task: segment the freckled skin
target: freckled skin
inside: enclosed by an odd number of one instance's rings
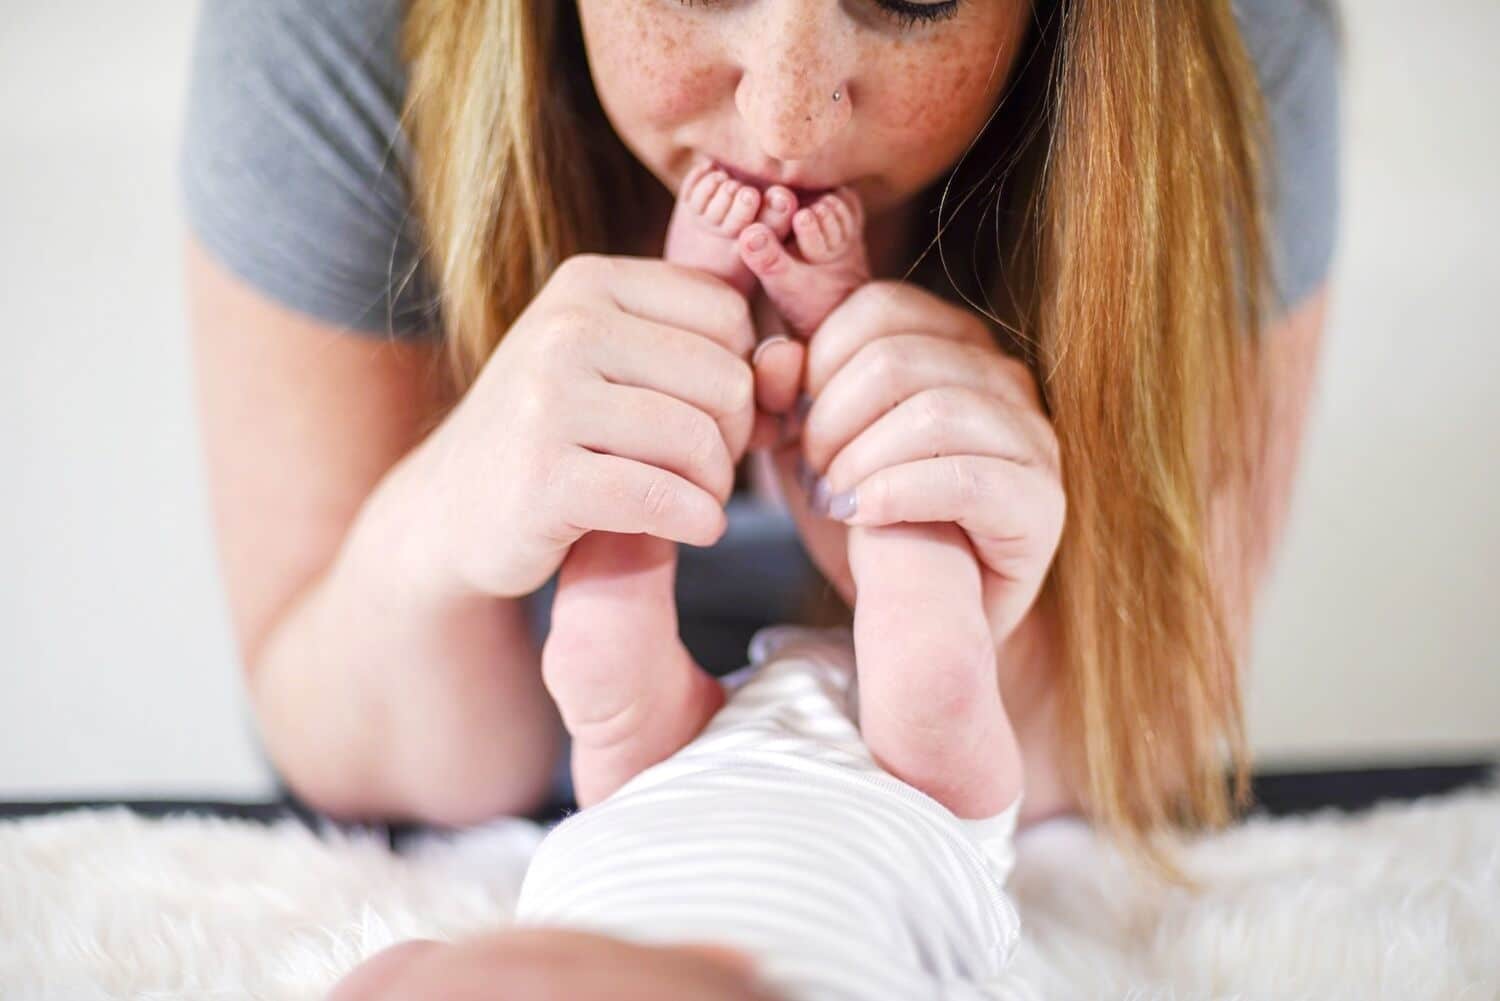
[[[677,0],[577,0],[592,76],[606,114],[625,145],[671,190],[676,191],[698,152],[761,174],[791,173],[819,186],[852,185],[871,217],[872,239],[918,193],[952,166],[991,114],[1017,58],[1031,12],[1029,0],[964,0],[953,18],[903,28],[873,0],[744,0],[689,6]]]

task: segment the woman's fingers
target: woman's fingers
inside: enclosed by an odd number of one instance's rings
[[[807,368],[807,393],[817,398],[836,373],[869,344],[896,334],[918,332],[935,338],[993,348],[993,338],[984,323],[970,312],[905,283],[877,281],[868,283],[855,290],[828,315],[810,340]]]
[[[868,343],[838,371],[815,397],[802,432],[803,452],[812,469],[823,473],[836,454],[869,426],[910,397],[929,388],[952,385],[1003,398],[1016,398],[1020,392],[1012,383],[1016,375],[1009,359],[996,349],[920,334],[897,334]]]
[[[1031,607],[1058,547],[1067,506],[1060,479],[1050,470],[993,457],[960,455],[920,460],[882,469],[857,485],[833,509],[847,525],[886,525],[904,522],[927,523],[955,523],[967,533],[976,555],[988,573],[985,594],[986,615],[997,634],[1007,634]]]
[[[802,374],[806,350],[805,343],[783,336],[776,336],[761,342],[752,358],[755,385],[756,409],[755,425],[749,448],[758,450],[784,444],[789,440],[787,423],[801,396]]]
[[[963,387],[945,386],[919,391],[882,416],[839,451],[823,476],[828,493],[844,492],[884,468],[918,460],[954,455],[982,455],[1027,464],[1051,460],[1045,444],[1037,442],[1045,429],[1032,426],[1043,422],[1039,416],[1016,408],[1007,401]]]
[[[583,413],[609,413],[610,420],[577,420],[570,437],[576,444],[591,450],[641,462],[675,473],[703,490],[723,504],[728,502],[734,483],[735,463],[717,423],[704,411],[665,394],[632,386],[597,384],[579,393],[578,406]]]
[[[740,457],[748,446],[754,419],[754,404],[758,389],[750,364],[712,340],[677,328],[616,313],[610,330],[587,346],[591,364],[608,382],[656,391],[696,407],[718,422],[731,455]]]
[[[1061,532],[1065,505],[1060,482],[1048,470],[990,456],[957,455],[913,461],[882,469],[854,486],[847,508],[853,509],[843,520],[848,525],[880,525],[904,522],[955,522],[970,534],[986,565],[1003,575],[1007,562],[1024,559],[1035,552],[1053,552]]]
[[[748,359],[756,341],[749,304],[740,293],[724,281],[701,270],[653,259],[580,255],[566,260],[561,268],[576,268],[594,288],[603,288],[618,309],[646,320],[697,333],[721,345],[738,358]]]
[[[728,526],[723,505],[711,494],[681,475],[634,460],[578,448],[561,460],[554,475],[567,480],[569,487],[559,503],[558,517],[571,529],[571,537],[559,541],[569,546],[582,532],[595,530],[629,534],[646,534],[700,547],[715,544]]]
[[[785,336],[777,336],[760,343],[752,357],[756,403],[758,408],[768,414],[783,415],[793,409],[801,390],[803,367],[807,349],[804,343]]]

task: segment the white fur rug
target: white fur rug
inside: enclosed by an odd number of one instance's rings
[[[1013,888],[1026,928],[1014,972],[1034,997],[1053,999],[1369,999],[1493,1001],[1500,997],[1500,789],[1386,807],[1354,817],[1327,814],[1293,820],[1257,820],[1192,845],[1186,864],[1203,885],[1198,894],[1148,883],[1076,821],[1054,821],[1023,834]],[[363,956],[411,936],[451,937],[505,923],[538,830],[525,822],[507,822],[426,843],[397,858],[376,841],[329,834],[320,838],[291,823],[271,828],[199,818],[147,821],[115,811],[64,815],[0,824],[0,997],[6,1001],[118,999],[315,999]]]

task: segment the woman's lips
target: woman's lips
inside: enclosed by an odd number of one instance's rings
[[[823,195],[833,190],[833,187],[809,187],[776,181],[742,170],[718,160],[714,160],[715,166],[723,170],[732,178],[743,183],[751,185],[763,191],[774,185],[778,184],[791,190],[797,198],[799,205],[808,205]]]

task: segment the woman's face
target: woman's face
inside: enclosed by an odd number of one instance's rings
[[[905,203],[953,165],[989,117],[1015,61],[1030,11],[1030,0],[909,0],[901,7],[936,18],[916,20],[887,8],[897,0],[577,0],[593,80],[607,116],[624,143],[674,193],[698,154],[707,155],[749,182],[788,184],[802,197],[846,183],[855,188],[873,218]]]

